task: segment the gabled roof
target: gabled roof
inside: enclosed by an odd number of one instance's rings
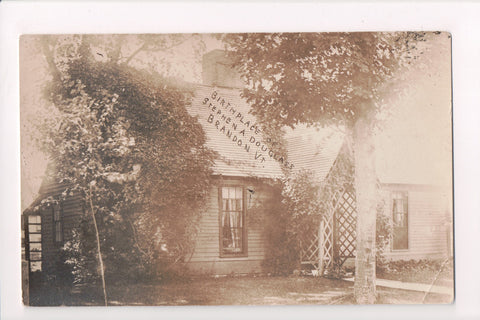
[[[214,173],[218,175],[244,177],[271,178],[280,178],[284,176],[280,163],[272,158],[259,147],[254,144],[264,138],[261,134],[255,135],[245,123],[252,127],[255,123],[255,117],[249,113],[251,106],[240,96],[241,90],[233,88],[197,85],[192,103],[188,109],[191,115],[197,116],[207,135],[207,145],[219,154],[214,167]],[[435,161],[435,155],[429,153],[421,141],[411,141],[406,139],[405,135],[391,136],[380,134],[381,139],[377,139],[376,144],[377,155],[376,160],[376,169],[379,182],[388,183],[438,185],[446,184],[441,180],[450,177],[446,169],[439,166],[446,161]],[[344,133],[337,128],[331,127],[324,128],[308,127],[304,125],[299,125],[292,129],[286,129],[287,155],[288,161],[293,164],[293,173],[304,170],[312,171],[320,182],[325,179],[338,155],[344,142]],[[230,125],[221,119],[222,115],[230,116],[232,119]],[[266,160],[262,162],[256,158],[260,154]],[[236,131],[232,127],[233,121],[238,125]],[[230,102],[230,108],[222,107],[222,99],[225,106]],[[252,135],[255,139],[255,143],[249,142]],[[250,146],[249,152],[245,150],[245,145]],[[245,135],[238,134],[245,128]],[[227,136],[229,129],[232,136]],[[235,112],[229,111],[232,106]],[[236,116],[241,112],[241,118]],[[215,121],[219,121],[218,128]],[[210,116],[214,117],[209,121]]]
[[[264,144],[257,145],[256,143],[267,138],[250,130],[256,122],[255,116],[249,114],[250,106],[245,100],[241,98],[239,89],[198,85],[191,105],[188,109],[190,114],[197,117],[207,135],[207,146],[218,153],[218,158],[214,166],[214,173],[219,175],[245,177],[272,178],[280,178],[284,176],[281,168],[282,164],[269,155],[269,150],[265,151]],[[343,135],[340,131],[330,128],[317,128],[302,126],[298,126],[294,129],[287,129],[286,136],[288,161],[293,164],[293,173],[302,170],[312,170],[320,181],[324,179],[330,170],[339,152],[343,142]],[[231,117],[230,123],[226,123],[224,116]],[[238,125],[236,131],[232,127],[233,121]],[[250,146],[249,152],[245,150],[245,145]],[[239,133],[246,128],[245,135]],[[226,135],[230,129],[231,137]],[[252,135],[256,142],[252,143]],[[240,111],[241,117],[237,116]],[[278,155],[277,159],[283,155]],[[218,128],[216,125],[219,120]]]
[[[255,133],[256,118],[249,113],[250,107],[240,95],[241,90],[232,88],[197,85],[191,105],[187,109],[190,114],[197,117],[207,136],[207,146],[218,153],[218,157],[213,168],[214,174],[218,175],[242,177],[273,178],[282,178],[283,174],[279,162],[270,157],[261,142],[265,139],[261,133]],[[257,142],[261,143],[257,146]]]
[[[325,128],[308,127],[304,125],[298,125],[293,129],[289,129],[286,134],[287,146],[289,159],[295,166],[293,170],[295,172],[302,170],[307,170],[313,172],[317,180],[321,182],[325,179],[333,165],[339,153],[344,141],[344,135],[339,129],[331,127]]]

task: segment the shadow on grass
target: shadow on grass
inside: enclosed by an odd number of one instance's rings
[[[138,305],[155,306],[216,305],[308,305],[355,304],[353,293],[353,283],[341,280],[306,277],[295,277],[242,277],[202,278],[158,284],[137,283],[126,285],[107,284],[109,305],[134,306]],[[377,289],[378,297],[377,304],[423,304],[424,293],[404,290],[385,288]],[[103,305],[103,298],[100,287],[76,287],[61,304],[66,305]],[[449,303],[449,297],[441,295],[428,295],[424,303]]]
[[[321,278],[301,277],[225,277],[221,278],[200,278],[187,281],[172,282],[161,284],[149,284],[141,283],[126,285],[107,284],[107,289],[109,305],[128,305],[132,306],[139,305],[159,306],[196,305],[286,305],[309,304],[329,304],[330,300],[345,294],[351,291],[352,284],[345,281]],[[73,300],[65,304],[69,305],[102,305],[101,288],[89,287],[82,287],[73,296]]]

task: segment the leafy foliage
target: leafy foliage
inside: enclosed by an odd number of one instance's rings
[[[348,143],[344,143],[340,150],[336,160],[335,161],[322,186],[319,196],[322,206],[320,212],[329,212],[333,210],[333,199],[336,193],[340,190],[350,189],[354,183],[353,179],[354,175],[354,166],[352,152],[348,147]]]
[[[250,227],[262,229],[263,234],[263,238],[265,242],[265,257],[262,263],[265,272],[277,275],[288,275],[296,268],[299,262],[298,257],[298,244],[295,237],[293,226],[296,220],[288,210],[282,194],[282,184],[278,181],[276,182],[272,181],[268,182],[262,181],[258,181],[269,187],[265,189],[266,196],[255,201],[255,205],[247,210],[248,215],[247,220]]]
[[[279,195],[272,198],[271,203],[263,204],[262,210],[266,213],[265,227],[267,246],[267,254],[264,264],[268,271],[277,274],[288,274],[299,267],[299,258],[302,236],[318,229],[319,223],[325,214],[333,210],[333,197],[336,192],[347,187],[352,184],[353,166],[351,156],[346,146],[344,145],[328,176],[321,185],[314,172],[307,170],[301,170],[295,174],[291,174],[277,186]]]
[[[275,127],[289,126],[293,128],[299,123],[320,126],[343,126],[347,131],[348,143],[352,142],[355,160],[354,182],[357,195],[357,261],[373,261],[371,256],[374,251],[375,218],[372,214],[375,208],[375,169],[371,164],[374,159],[373,150],[373,130],[377,113],[385,104],[386,96],[391,95],[395,77],[401,69],[406,68],[417,55],[417,46],[426,39],[427,33],[402,32],[400,33],[270,33],[232,34],[223,36],[223,39],[232,50],[236,65],[249,86],[242,93],[253,108],[252,112],[262,124]],[[373,303],[375,299],[375,288],[374,283],[375,269],[373,264],[365,262],[356,274],[355,283],[355,296],[358,303]]]
[[[73,266],[77,281],[94,281],[97,276],[96,268],[96,249],[91,216],[93,211],[98,224],[102,253],[105,257],[105,272],[108,279],[125,280],[151,276],[159,276],[191,251],[196,222],[200,214],[209,185],[214,154],[205,147],[205,135],[197,121],[187,113],[186,106],[189,100],[189,87],[177,88],[156,74],[137,70],[124,64],[96,61],[92,57],[90,43],[82,41],[73,54],[60,65],[47,91],[58,112],[57,116],[46,120],[42,125],[43,147],[55,164],[55,179],[69,184],[69,188],[63,193],[66,198],[73,191],[80,192],[85,200],[84,206],[86,213],[72,241],[66,244],[66,252],[70,253],[69,261]]]
[[[294,219],[317,214],[323,211],[321,209],[323,204],[319,196],[321,188],[317,180],[316,182],[314,172],[307,170],[302,170],[295,174],[293,174],[287,178],[284,184],[283,195],[285,197],[284,201],[287,205],[287,209]]]
[[[376,266],[377,272],[381,272],[385,267],[387,263],[384,254],[385,250],[388,246],[389,242],[392,237],[393,230],[391,218],[388,215],[384,214],[384,208],[385,204],[384,202],[380,202],[377,207],[376,230]]]
[[[232,50],[236,65],[249,85],[242,93],[252,105],[253,111],[260,121],[292,126],[298,123],[317,124],[341,124],[349,126],[366,113],[368,108],[379,108],[392,87],[390,82],[399,70],[407,67],[416,57],[415,52],[421,52],[418,44],[426,39],[426,33],[406,32],[402,33],[269,33],[229,34],[222,37]]]

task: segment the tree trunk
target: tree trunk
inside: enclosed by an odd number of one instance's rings
[[[355,168],[355,184],[357,209],[356,244],[355,276],[354,291],[356,302],[360,304],[371,304],[375,302],[376,294],[375,281],[376,275],[375,246],[376,224],[377,186],[375,167],[375,148],[373,132],[374,117],[372,113],[358,119],[355,123],[353,130],[353,136]]]

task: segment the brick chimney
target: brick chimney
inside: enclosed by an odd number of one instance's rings
[[[232,62],[226,55],[226,51],[217,49],[207,53],[203,56],[202,65],[202,78],[203,84],[212,86],[227,87],[240,88],[244,86],[239,73],[232,67]]]

